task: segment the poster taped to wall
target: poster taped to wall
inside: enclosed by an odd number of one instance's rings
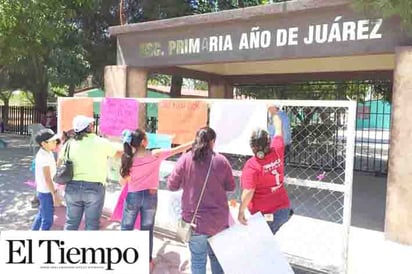
[[[214,129],[217,135],[215,147],[215,150],[219,152],[235,154],[252,155],[252,150],[250,149],[249,142],[252,131],[258,127],[263,129],[267,129],[267,109],[265,104],[260,102],[241,102],[239,101],[235,103],[231,102],[214,102],[211,104],[210,115],[210,127]]]
[[[146,135],[148,139],[148,146],[145,148],[150,149],[170,149],[172,144],[172,136],[163,134],[160,134],[146,133]]]
[[[207,122],[207,114],[208,106],[206,102],[191,100],[181,100],[177,101],[165,100],[159,102],[158,117],[159,120],[158,125],[158,133],[173,135],[177,136],[173,139],[173,143],[178,144],[182,144],[193,140],[198,129],[205,126]]]
[[[58,98],[58,133],[62,133],[64,131],[68,131],[73,128],[72,124],[73,118],[77,115],[84,115],[88,117],[93,117],[93,98]]]
[[[99,125],[100,131],[103,134],[110,136],[121,136],[123,130],[127,129],[130,130],[136,130],[138,127],[138,117],[139,103],[135,99],[119,98],[106,98],[102,101],[101,108],[101,113]]]

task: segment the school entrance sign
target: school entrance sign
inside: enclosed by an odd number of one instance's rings
[[[357,14],[347,7],[326,8],[322,13],[317,10],[304,10],[291,17],[282,14],[278,15],[264,13],[269,11],[264,10],[251,21],[244,18],[236,18],[219,27],[215,25],[226,14],[207,14],[199,16],[193,16],[199,20],[186,28],[178,27],[182,18],[168,20],[168,25],[161,21],[153,22],[150,31],[144,24],[125,27],[112,27],[109,32],[118,36],[119,63],[139,67],[153,67],[158,66],[209,63],[229,61],[273,60],[277,59],[327,57],[361,54],[372,54],[393,53],[396,46],[406,44],[408,40],[399,29],[399,22],[396,18],[386,19]],[[183,19],[190,21],[190,16]]]

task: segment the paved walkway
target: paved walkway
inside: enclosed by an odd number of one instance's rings
[[[7,148],[0,148],[0,231],[9,230],[29,230],[37,210],[31,207],[30,200],[33,196],[35,190],[23,183],[29,180],[33,180],[33,175],[29,169],[33,158],[32,153],[28,145],[28,137],[14,136],[4,134],[0,134],[0,139],[4,140],[7,144]],[[190,273],[189,260],[189,255],[187,247],[175,241],[172,236],[165,233],[157,232],[155,236],[154,246],[155,264],[154,274],[167,274]],[[55,218],[53,230],[62,230],[65,222],[65,207],[58,207],[55,211]],[[104,216],[101,220],[102,229],[107,230],[119,230],[119,223],[110,221],[108,217]],[[80,229],[84,229],[84,224],[82,224]],[[113,186],[107,190],[117,188]]]
[[[392,242],[386,241],[383,234],[384,209],[386,190],[386,181],[382,178],[371,177],[359,174],[355,176],[352,212],[352,226],[350,232],[349,257],[349,273],[363,274],[388,273],[406,274],[410,272],[409,260],[412,256],[412,247],[400,245]],[[7,142],[8,148],[0,148],[0,230],[25,230],[29,229],[37,209],[32,209],[29,202],[34,193],[34,189],[24,184],[25,181],[34,179],[29,169],[33,157],[28,145],[28,137],[0,134],[0,138]],[[159,274],[176,273],[190,273],[189,256],[187,247],[175,241],[169,232],[158,229],[155,236],[154,249],[156,266],[154,272]],[[65,218],[65,207],[56,208],[54,229],[62,230]],[[109,221],[107,217],[102,217],[102,229],[115,230],[119,229],[119,224]],[[116,196],[119,189],[116,185],[110,185],[107,189],[107,197]],[[115,203],[107,203],[107,210]],[[296,273],[311,273],[309,272],[296,270]]]

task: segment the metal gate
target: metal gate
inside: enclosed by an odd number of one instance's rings
[[[287,115],[293,127],[292,141],[290,153],[286,155],[285,176],[285,183],[295,214],[276,235],[281,249],[295,268],[311,269],[327,273],[346,273],[348,261],[348,246],[351,215],[352,189],[354,157],[356,114],[356,102],[352,101],[292,100],[259,100],[260,102],[280,105]],[[241,192],[239,178],[246,160],[251,156],[243,155],[225,154],[232,166],[237,184],[236,192],[229,195],[229,199],[235,199],[239,201]],[[164,99],[154,99],[143,98],[137,99],[143,106],[152,103],[156,104]],[[195,99],[212,103],[220,99]],[[166,188],[163,181],[159,188]],[[234,105],[237,101],[231,100]]]
[[[356,123],[356,101],[310,100],[258,100],[267,103],[280,105],[282,109],[287,115],[293,128],[292,143],[289,152],[286,156],[285,177],[285,183],[295,214],[276,235],[281,249],[295,269],[309,269],[318,271],[322,273],[347,273],[349,231],[351,219],[352,189],[354,160]],[[240,201],[240,180],[241,171],[245,163],[250,156],[244,155],[225,154],[232,166],[237,184],[236,191],[229,195],[229,199],[235,199]],[[158,99],[138,99],[142,103],[153,103],[157,105]],[[212,103],[217,99],[198,99]]]
[[[286,254],[291,264],[296,268],[312,269],[324,273],[346,273],[348,261],[348,246],[351,215],[352,189],[355,143],[356,105],[355,101],[309,101],[277,100],[271,102],[280,105],[287,114],[293,127],[292,142],[289,152],[286,156],[285,181],[288,192],[295,214],[276,235],[282,251]],[[224,154],[231,163],[234,170],[238,170],[235,175],[240,176],[240,171],[249,156]],[[236,192],[231,198],[240,199],[240,192]]]
[[[350,81],[342,82],[320,81],[275,85],[264,85],[242,86],[237,87],[238,98],[277,99],[316,100],[350,100],[357,101],[355,143],[356,144],[354,166],[355,171],[359,171],[373,173],[376,175],[386,175],[388,167],[389,143],[391,123],[391,115],[392,81],[388,80],[369,80],[365,81]],[[298,156],[304,157],[298,150],[291,153],[296,156],[291,158],[292,162],[301,163],[302,161]],[[314,162],[318,159],[313,158]]]

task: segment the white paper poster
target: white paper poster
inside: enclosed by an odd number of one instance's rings
[[[156,217],[155,221],[156,225],[160,227],[165,229],[169,229],[176,232],[177,227],[177,223],[181,216],[181,208],[182,190],[177,191],[173,192],[166,190],[158,190],[158,201]]]
[[[250,149],[249,142],[252,131],[257,128],[267,129],[267,111],[266,106],[264,103],[256,101],[238,101],[234,102],[214,102],[211,104],[210,117],[210,127],[214,129],[217,135],[215,147],[214,149],[219,152],[235,154],[252,155],[252,150]]]
[[[209,239],[210,244],[225,273],[248,274],[256,273],[263,274],[290,274],[294,273],[285,257],[281,252],[269,227],[261,213],[256,213],[248,219],[248,225],[236,224]]]

